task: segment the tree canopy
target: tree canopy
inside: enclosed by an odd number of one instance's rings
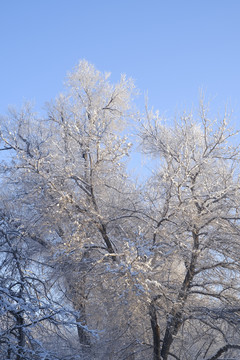
[[[16,360],[75,360],[79,359],[140,360],[144,358],[156,360],[214,360],[226,355],[236,359],[240,353],[239,261],[240,251],[240,187],[239,166],[240,154],[237,133],[231,126],[231,118],[227,112],[222,117],[210,118],[207,104],[200,100],[198,113],[186,112],[170,122],[148,108],[145,114],[137,113],[132,99],[136,91],[132,80],[122,76],[117,84],[110,83],[110,75],[99,72],[94,66],[84,60],[68,75],[64,92],[46,105],[46,114],[41,116],[27,103],[20,109],[10,109],[8,115],[0,117],[0,151],[5,155],[0,163],[1,179],[0,208],[0,344],[0,358]],[[152,168],[151,174],[143,181],[137,182],[127,168],[127,161],[131,155],[133,132],[136,142]]]

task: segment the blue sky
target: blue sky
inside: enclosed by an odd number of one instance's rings
[[[138,104],[143,104],[143,94],[148,91],[149,104],[171,117],[178,109],[188,108],[198,104],[200,89],[204,90],[207,97],[212,100],[214,109],[222,110],[227,102],[235,111],[235,121],[240,118],[240,2],[236,0],[120,0],[0,0],[0,34],[1,39],[0,66],[1,91],[0,104],[0,114],[6,113],[8,105],[13,104],[19,106],[26,100],[34,101],[37,108],[42,109],[45,102],[53,98],[61,91],[66,73],[71,70],[83,58],[94,64],[101,71],[111,71],[113,81],[117,81],[122,72],[133,78],[142,95],[138,100]]]

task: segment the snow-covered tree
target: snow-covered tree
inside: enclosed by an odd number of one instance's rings
[[[174,358],[179,359],[217,359],[213,356],[221,347],[225,351],[232,349],[239,349],[239,286],[238,281],[240,273],[239,262],[240,241],[239,204],[239,147],[232,138],[236,133],[229,127],[227,114],[220,120],[209,120],[207,109],[201,102],[199,120],[195,120],[192,114],[184,114],[170,127],[158,114],[149,113],[147,121],[142,125],[141,136],[143,151],[154,158],[154,173],[149,181],[146,193],[146,216],[149,220],[148,236],[152,237],[152,257],[148,260],[155,272],[153,279],[156,283],[150,304],[150,313],[154,344],[154,360]]]
[[[3,168],[9,193],[14,198],[15,206],[25,214],[25,223],[33,239],[44,248],[48,255],[53,254],[52,264],[59,276],[59,281],[64,288],[65,295],[79,315],[76,319],[79,323],[78,333],[83,352],[88,354],[91,347],[91,341],[87,327],[89,321],[86,312],[86,303],[90,306],[91,290],[97,277],[92,277],[93,269],[104,259],[107,264],[116,262],[123,247],[130,218],[134,208],[134,188],[126,177],[122,160],[129,152],[131,144],[126,135],[126,128],[132,116],[130,104],[134,87],[132,81],[122,76],[119,84],[111,85],[108,79],[110,74],[102,74],[86,61],[82,61],[68,76],[66,92],[47,105],[47,117],[41,119],[27,104],[20,112],[12,110],[8,118],[4,118],[2,122],[1,136],[3,145],[2,149],[8,149],[12,159]]]
[[[199,116],[185,113],[172,123],[161,118],[158,113],[148,112],[146,120],[136,122],[132,108],[133,82],[122,75],[118,84],[112,85],[108,74],[101,73],[86,61],[80,61],[77,67],[68,75],[64,92],[46,106],[46,116],[38,115],[28,103],[20,111],[11,109],[8,116],[0,118],[0,152],[8,155],[1,163],[0,246],[1,356],[14,360],[27,359],[78,359],[139,360],[146,358],[157,360],[179,359],[184,360],[214,360],[225,354],[236,357],[239,352],[239,255],[240,251],[239,204],[239,147],[228,122],[227,113],[222,119],[210,120],[206,107],[201,103]],[[153,173],[146,182],[136,186],[135,181],[126,171],[125,160],[130,154],[131,143],[130,128],[140,122],[139,136],[143,153],[151,158],[148,165],[153,167]]]
[[[53,295],[54,281],[51,277],[51,265],[40,261],[39,254],[37,255],[34,241],[30,238],[28,233],[20,221],[20,216],[16,217],[8,208],[7,204],[3,202],[0,213],[0,302],[1,306],[0,317],[1,328],[0,333],[0,355],[2,359],[27,360],[33,359],[38,360],[47,359],[55,360],[59,359],[60,350],[64,349],[67,355],[70,344],[67,343],[63,333],[72,330],[76,326],[75,315],[73,311],[64,306],[60,299]],[[52,338],[53,344],[49,342],[48,338]],[[59,342],[58,349],[54,344]],[[71,351],[74,350],[71,343]]]

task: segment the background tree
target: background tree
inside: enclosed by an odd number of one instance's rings
[[[70,347],[66,340],[64,334],[75,326],[74,313],[61,303],[60,299],[53,295],[54,280],[50,279],[51,265],[40,261],[39,254],[36,257],[34,240],[30,239],[28,234],[20,221],[20,216],[10,212],[6,203],[3,202],[4,208],[2,207],[0,215],[0,269],[1,273],[0,280],[0,296],[1,310],[0,314],[1,330],[0,334],[1,348],[0,353],[2,358],[6,359],[27,360],[34,359],[38,360],[43,359],[55,360],[60,358],[61,350],[65,350],[66,360],[68,352],[67,347]],[[74,350],[72,341],[71,346],[71,353]],[[58,342],[58,349],[56,346]]]

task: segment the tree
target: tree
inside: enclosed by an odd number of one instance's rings
[[[91,342],[87,328],[86,306],[89,290],[92,286],[91,269],[96,266],[95,262],[104,258],[109,258],[108,262],[115,262],[122,246],[121,233],[124,233],[124,223],[128,222],[129,210],[124,210],[128,203],[132,203],[133,194],[128,194],[128,182],[125,175],[122,159],[129,151],[131,145],[123,131],[131,115],[129,111],[132,92],[134,87],[131,81],[122,76],[120,82],[114,86],[108,82],[109,74],[102,74],[85,61],[81,61],[73,73],[68,75],[68,89],[66,93],[59,96],[56,101],[48,105],[48,113],[46,118],[40,120],[28,104],[21,112],[13,110],[7,120],[3,122],[1,133],[3,145],[2,149],[8,149],[12,155],[13,163],[7,165],[7,186],[15,195],[15,206],[22,210],[32,238],[47,250],[55,255],[54,269],[61,275],[59,281],[64,285],[66,298],[71,301],[74,309],[80,315],[75,319],[79,322],[78,333],[83,352],[89,354]],[[89,276],[91,280],[88,285]]]
[[[7,208],[5,203],[1,210],[0,217],[0,274],[0,298],[1,308],[0,315],[1,329],[0,336],[1,348],[0,353],[2,358],[7,359],[26,360],[34,359],[39,360],[44,359],[55,360],[59,359],[59,350],[53,346],[46,347],[47,335],[56,341],[60,338],[62,344],[66,342],[59,329],[64,323],[66,329],[75,326],[74,313],[57,301],[57,298],[52,296],[53,284],[49,277],[49,264],[45,264],[36,259],[33,250],[33,243],[20,221],[15,218]]]
[[[14,360],[31,359],[75,359],[140,360],[144,357],[159,360],[179,359],[184,360],[214,360],[225,354],[233,357],[239,353],[239,213],[239,149],[234,139],[235,132],[229,127],[227,113],[222,120],[210,120],[205,106],[201,102],[199,118],[185,113],[173,124],[160,118],[159,113],[148,112],[146,121],[139,120],[140,130],[138,134],[143,152],[149,156],[153,171],[146,183],[135,184],[135,180],[126,171],[125,160],[130,154],[129,128],[136,124],[131,102],[134,89],[133,82],[122,75],[119,83],[111,85],[108,74],[101,73],[84,60],[67,77],[66,90],[46,106],[46,115],[40,117],[28,103],[20,111],[11,110],[8,116],[1,119],[0,130],[0,150],[8,154],[6,160],[1,162],[0,266],[1,330],[2,356]]]
[[[180,359],[217,358],[222,354],[218,347],[226,351],[232,348],[239,349],[239,330],[237,324],[239,320],[239,288],[237,282],[240,268],[238,259],[239,249],[239,147],[230,139],[237,134],[228,127],[226,113],[222,120],[210,120],[205,106],[201,102],[200,113],[200,121],[195,121],[192,114],[185,114],[171,126],[167,126],[158,114],[148,113],[148,120],[142,127],[141,135],[143,151],[158,160],[158,166],[150,180],[146,194],[146,216],[149,220],[149,231],[152,235],[152,256],[149,261],[155,270],[156,289],[150,304],[150,315],[153,335],[154,353],[154,360],[173,358]],[[219,351],[218,357],[213,356],[215,350]]]

